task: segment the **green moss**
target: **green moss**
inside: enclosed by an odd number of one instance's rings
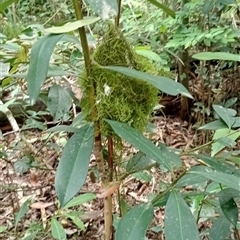
[[[133,51],[120,31],[113,26],[111,24],[101,43],[94,52],[92,57],[96,63],[92,68],[90,77],[94,84],[96,91],[95,95],[97,106],[98,116],[101,126],[101,132],[105,135],[114,134],[111,129],[103,119],[109,119],[119,121],[127,124],[135,128],[140,131],[144,131],[148,118],[157,102],[157,96],[158,90],[151,85],[141,80],[132,78],[115,72],[100,68],[97,64],[102,66],[121,66],[133,68],[142,71],[149,71],[156,74],[154,66],[145,59],[140,59]],[[89,93],[88,79],[80,82],[85,96],[83,111],[89,113],[90,107],[86,98]],[[88,119],[92,120],[90,114]]]

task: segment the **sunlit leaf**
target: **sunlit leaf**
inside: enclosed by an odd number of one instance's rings
[[[240,55],[238,54],[233,54],[225,52],[201,52],[203,53],[198,53],[193,55],[192,57],[199,60],[216,60],[214,59],[219,60],[236,61],[240,61]]]
[[[62,26],[58,27],[53,27],[46,29],[45,28],[46,32],[51,33],[57,34],[61,33],[65,33],[76,30],[77,29],[84,26],[89,25],[96,22],[101,19],[98,17],[86,17],[81,20],[78,20],[74,22],[70,22]]]
[[[55,186],[56,192],[60,202],[61,206],[64,206],[80,189],[86,180],[90,158],[92,151],[94,139],[93,135],[94,129],[92,125],[88,124],[81,128],[69,139],[65,147],[57,169],[55,180]]]
[[[103,67],[103,68],[118,72],[122,74],[126,75],[130,77],[141,79],[151,84],[163,92],[174,96],[181,94],[186,97],[193,98],[192,96],[185,87],[181,84],[173,80],[166,77],[156,76],[149,74],[149,73],[137,71],[137,70],[124,67],[112,66],[108,66],[110,67]]]
[[[189,208],[185,201],[183,199],[181,195],[181,194],[174,190],[173,190],[170,195],[168,199],[165,211],[165,220],[164,218],[165,232],[166,240],[171,240],[175,239],[180,240],[184,240],[188,239],[195,240],[200,240],[200,239],[196,223],[196,221]]]
[[[35,102],[39,94],[41,88],[47,76],[49,65],[49,61],[56,44],[64,35],[62,34],[60,35],[48,35],[44,37],[39,39],[33,46],[31,52],[29,69],[28,70],[27,77],[27,81],[28,91],[32,104]]]
[[[153,206],[149,203],[145,203],[133,207],[130,211],[125,214],[117,225],[116,236],[115,235],[116,240],[144,240],[147,229],[153,217]]]

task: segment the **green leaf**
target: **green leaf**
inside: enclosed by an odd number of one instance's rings
[[[213,105],[213,108],[220,118],[225,122],[229,129],[232,127],[235,121],[235,118],[234,118],[237,113],[235,110],[227,108],[225,108],[221,106],[217,105]]]
[[[182,164],[181,160],[174,158],[171,159],[168,155],[164,155],[159,148],[158,148],[148,139],[139,132],[133,128],[123,123],[122,123],[115,121],[110,120],[106,120],[110,125],[116,133],[118,135],[123,139],[131,144],[142,152],[144,153],[150,158],[154,160],[160,164],[163,164],[169,171],[173,171],[173,167],[180,167]]]
[[[192,184],[197,184],[207,181],[207,179],[205,177],[190,173],[188,173],[186,174],[178,180],[178,182],[173,186],[176,188],[180,188],[185,186],[194,185]],[[197,167],[193,167],[192,170],[203,167],[201,166],[195,166]]]
[[[230,223],[225,217],[221,217],[214,221],[214,222],[210,230],[209,231],[209,239],[212,240],[226,240],[226,238],[230,233]]]
[[[208,155],[201,155],[203,154],[196,155],[198,154],[194,155],[194,156],[200,159],[204,162],[209,166],[218,171],[219,172],[221,172],[229,174],[233,174],[240,177],[240,172],[239,168],[235,167],[234,165],[229,163],[224,160],[212,157]],[[202,167],[203,169],[206,167]],[[200,168],[195,168],[198,169]]]
[[[69,111],[72,105],[72,98],[67,90],[65,89],[61,86],[54,84],[53,84],[50,89],[48,96],[48,100],[47,107],[54,119],[54,121],[56,121],[63,118]]]
[[[223,129],[219,129],[214,133],[213,140],[216,140],[220,138],[229,138],[231,140],[235,141],[240,136],[240,132],[239,131],[231,130],[227,129],[229,128],[225,128]],[[225,145],[224,145],[220,142],[217,141],[213,143],[212,146],[211,156],[214,156],[226,147]]]
[[[133,174],[132,175],[132,176],[141,181],[146,182],[150,182],[152,178],[151,175],[145,172],[138,172]]]
[[[166,13],[173,18],[175,18],[175,12],[169,8],[165,5],[161,3],[157,2],[159,1],[153,0],[148,0],[148,1],[159,8],[160,8]]]
[[[126,201],[122,198],[120,200],[119,208],[120,206],[122,216],[123,216],[129,211],[130,207]]]
[[[27,77],[27,81],[28,91],[31,101],[32,105],[35,102],[39,94],[41,88],[46,78],[48,72],[49,64],[49,60],[57,42],[65,35],[63,34],[59,35],[48,35],[44,37],[39,39],[33,46],[31,52],[29,69],[28,70]]]
[[[202,130],[215,130],[220,129],[228,127],[227,126],[224,121],[220,120],[216,120],[214,121],[204,125],[197,129]]]
[[[80,205],[84,203],[92,200],[96,198],[96,195],[92,193],[87,193],[85,194],[80,195],[76,197],[75,197],[66,204],[63,208],[64,209],[65,209],[75,206]]]
[[[29,208],[30,201],[29,199],[25,201],[20,208],[19,212],[17,214],[16,212],[15,219],[15,225],[14,223],[15,227],[15,231],[19,222],[27,212]]]
[[[100,20],[100,18],[98,17],[84,17],[82,20],[78,20],[73,22],[69,22],[66,24],[62,26],[58,27],[53,27],[45,29],[47,33],[52,33],[56,34],[65,33],[76,30],[79,28],[83,27],[87,25],[89,25],[96,22]]]
[[[181,84],[169,78],[165,77],[161,77],[152,75],[148,73],[144,72],[137,71],[137,70],[124,67],[110,66],[106,67],[103,67],[103,68],[118,72],[122,74],[126,75],[130,77],[137,78],[141,79],[151,84],[163,92],[174,96],[181,94],[186,97],[193,98],[192,96],[185,87]]]
[[[140,152],[139,152],[133,156],[132,159],[129,160],[127,164],[126,169],[127,172],[132,171],[140,171],[146,169],[147,167],[152,165],[152,164],[156,162],[154,161]]]
[[[31,162],[29,158],[25,157],[21,159],[16,161],[15,163],[14,161],[14,167],[15,171],[19,173],[21,175],[29,170],[31,166]]]
[[[66,125],[60,125],[47,129],[48,132],[69,132],[74,133],[79,131],[79,128],[74,127]]]
[[[55,178],[55,186],[56,192],[60,202],[61,206],[64,206],[80,189],[84,183],[87,176],[89,163],[94,141],[93,132],[94,134],[94,129],[92,125],[88,124],[80,128],[78,132],[73,135],[68,141],[65,147],[61,158],[58,166]]]
[[[234,128],[239,128],[240,126],[240,117],[235,117],[235,122],[233,126],[231,127]]]
[[[0,4],[0,11],[1,13],[5,11],[11,4],[18,1],[19,0],[2,0]]]
[[[198,53],[193,55],[192,57],[199,60],[216,60],[214,59],[219,60],[236,61],[240,61],[240,57],[239,54],[233,54],[225,52],[201,52],[203,53]]]
[[[116,237],[115,235],[116,240],[144,240],[147,229],[153,217],[153,211],[154,209],[151,203],[145,203],[133,207],[131,210],[124,215],[118,224],[116,231]]]
[[[162,60],[160,56],[156,53],[150,50],[140,49],[141,50],[136,49],[135,51],[137,54],[145,57],[152,61],[161,62]]]
[[[240,196],[240,192],[230,188],[226,189],[224,189],[218,194],[220,194],[219,199],[220,206],[225,217],[231,223],[236,227],[236,226],[238,219],[238,207],[234,199],[234,197],[238,197]]]
[[[52,216],[51,223],[51,231],[53,238],[60,240],[65,240],[66,238],[67,240],[65,231],[62,225],[53,217]]]
[[[165,226],[165,232],[166,240],[184,240],[188,239],[195,240],[200,240],[196,222],[189,208],[185,202],[182,197],[177,191],[173,190],[170,195],[168,199],[165,211],[165,218],[164,222]]]
[[[64,215],[65,215],[72,220],[75,225],[80,229],[84,231],[85,231],[85,227],[83,221],[79,218],[78,214],[79,216],[79,214],[75,212],[72,212],[68,213],[64,213]]]
[[[8,74],[10,69],[10,63],[9,62],[5,63],[4,62],[0,62],[0,80],[4,79]]]
[[[102,1],[96,0],[86,0],[87,4],[88,3],[98,16],[100,16],[102,20],[106,20],[113,16],[116,16],[118,12],[118,5],[116,0],[100,0]]]
[[[239,177],[233,176],[233,175],[220,172],[217,172],[210,168],[206,167],[202,169],[192,170],[190,170],[189,173],[193,173],[198,174],[212,180],[213,181],[226,185],[226,186],[234,189],[238,191],[239,191],[240,186]]]
[[[227,108],[228,108],[232,106],[237,102],[238,98],[236,97],[234,97],[229,99],[225,102],[224,107]]]
[[[173,152],[168,149],[163,143],[159,142],[159,144],[158,148],[159,148],[161,152],[164,157],[165,161],[168,161],[170,163],[172,162],[174,166],[175,163],[177,167],[181,167],[181,160],[179,156]]]
[[[1,225],[0,226],[0,233],[5,232],[7,230],[7,226]]]

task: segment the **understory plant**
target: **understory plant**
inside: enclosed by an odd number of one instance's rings
[[[155,208],[164,207],[164,226],[161,230],[167,240],[184,240],[189,239],[196,240],[206,236],[213,240],[225,239],[233,233],[236,239],[240,239],[237,202],[239,197],[239,163],[236,158],[237,152],[226,154],[231,146],[226,142],[236,143],[239,136],[239,120],[234,111],[217,105],[213,107],[219,119],[213,125],[218,128],[204,128],[214,130],[220,128],[225,130],[215,133],[213,141],[189,150],[171,149],[161,142],[157,147],[145,134],[146,127],[153,108],[157,101],[158,90],[173,96],[179,94],[192,99],[191,94],[179,83],[165,76],[158,76],[162,71],[146,58],[137,54],[122,33],[119,24],[121,9],[121,0],[90,0],[86,1],[98,17],[83,17],[82,1],[72,0],[77,20],[61,26],[53,27],[44,30],[46,34],[38,39],[34,44],[31,50],[30,61],[26,76],[29,94],[32,105],[38,100],[41,89],[50,71],[50,58],[57,44],[61,44],[67,42],[73,44],[82,53],[84,66],[78,65],[79,69],[74,69],[74,75],[78,75],[78,83],[83,95],[77,104],[81,107],[81,113],[75,117],[71,126],[59,125],[47,131],[67,131],[73,133],[65,146],[57,168],[55,179],[55,188],[59,205],[55,215],[51,218],[46,229],[51,229],[52,236],[57,239],[67,239],[61,220],[65,218],[71,219],[78,228],[84,231],[84,226],[78,218],[79,212],[67,212],[68,208],[74,207],[92,199],[104,202],[104,240],[134,240],[145,239],[146,232],[153,219]],[[127,178],[132,175],[154,167],[168,173],[171,179],[160,191],[155,193],[144,203],[135,205],[126,210],[125,197],[122,189]],[[71,106],[71,92],[58,83],[52,85],[48,97],[48,107],[55,121],[64,118]],[[90,176],[101,183],[101,189],[95,194],[76,196],[86,181],[89,170],[89,164],[93,152],[97,165],[97,172]],[[100,21],[105,27],[105,32],[103,37],[94,49],[89,49],[85,27]],[[120,211],[115,222],[113,232],[113,197],[116,193]],[[137,154],[125,159],[123,154],[127,143],[138,150]],[[171,15],[174,11],[156,1],[148,0],[161,10]],[[204,232],[199,232],[198,225],[207,219],[211,221],[211,226]],[[186,167],[183,160],[184,157],[195,159],[198,164],[192,167]],[[208,147],[212,147],[212,154],[202,154],[198,151]],[[191,191],[183,191],[186,186],[191,186]],[[73,33],[77,30],[79,34],[79,40]],[[222,155],[216,155],[223,150],[227,151]],[[71,74],[72,70],[65,73]]]

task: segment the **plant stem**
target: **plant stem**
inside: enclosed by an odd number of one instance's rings
[[[120,18],[121,14],[121,0],[118,0],[118,13],[115,19],[115,23],[116,27],[119,27]]]
[[[104,162],[102,149],[102,145],[100,128],[100,124],[98,120],[98,116],[95,99],[95,88],[94,83],[90,77],[91,75],[92,62],[90,56],[88,44],[85,29],[84,27],[81,27],[77,30],[79,30],[80,40],[81,40],[82,48],[87,76],[87,79],[89,82],[90,89],[89,100],[91,108],[91,115],[94,122],[94,126],[95,130],[94,132],[95,142],[95,147],[94,151],[96,159],[98,165],[98,169],[100,174],[100,179],[104,182],[105,182],[104,167]],[[74,0],[73,1],[73,3],[77,20],[81,20],[83,19],[82,10],[82,1]]]
[[[94,135],[95,141],[94,152],[97,162],[100,179],[103,185],[107,185],[109,180],[105,175],[105,170],[103,154],[101,135],[100,128],[100,124],[98,120],[98,114],[96,106],[95,97],[96,89],[95,91],[95,86],[94,82],[91,77],[92,63],[90,56],[88,44],[85,29],[84,27],[79,27],[79,32],[82,48],[84,59],[87,78],[86,78],[89,83],[90,91],[89,95],[89,99],[91,110],[91,116],[93,120],[94,124],[94,130],[95,128]],[[105,233],[105,240],[110,240],[112,236],[112,199],[111,195],[104,199],[104,210],[105,230],[104,235]],[[76,15],[77,20],[83,20],[82,7],[82,0],[73,0],[73,3]]]

